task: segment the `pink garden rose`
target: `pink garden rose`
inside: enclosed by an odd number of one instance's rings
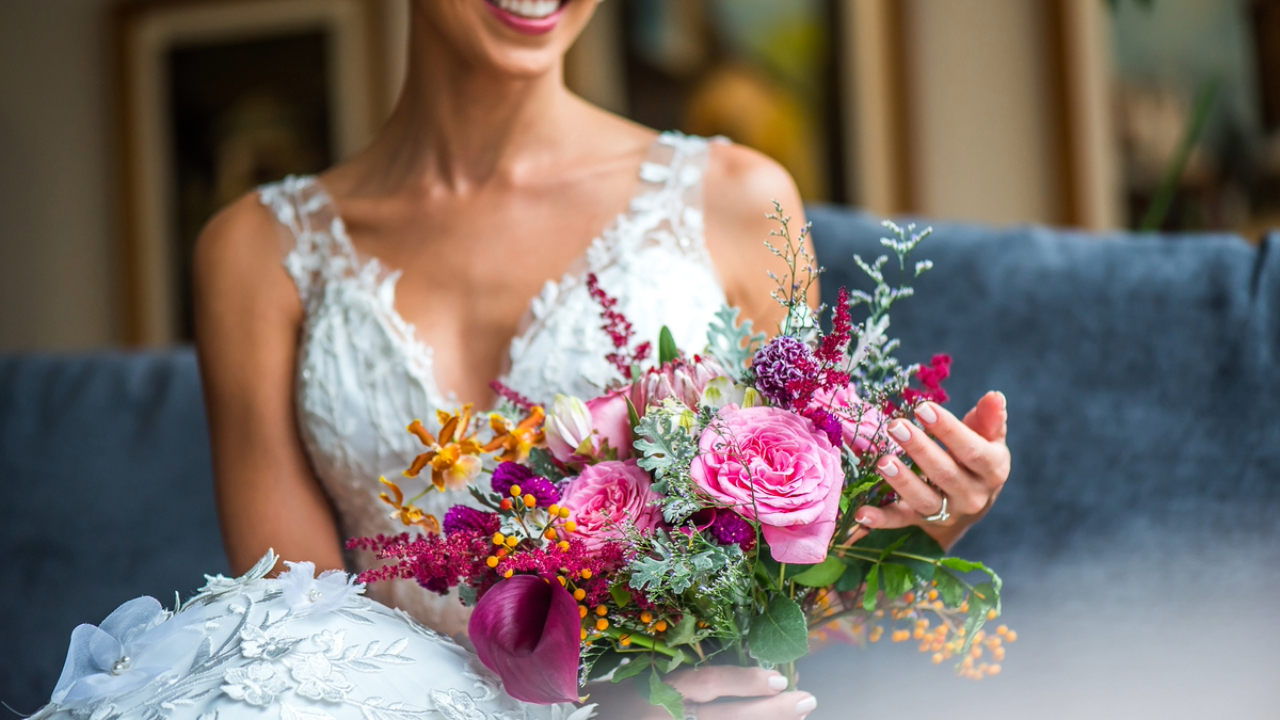
[[[843,479],[839,450],[811,420],[779,408],[761,406],[743,409],[732,404],[724,409],[700,437],[700,453],[691,466],[692,479],[706,492],[748,519],[758,520],[775,560],[782,563],[813,564],[824,561],[834,531]]]
[[[652,504],[659,496],[652,490],[650,476],[639,467],[634,460],[601,462],[587,467],[564,487],[560,504],[571,511],[571,518],[577,525],[575,536],[580,538],[589,549],[595,549],[608,540],[624,538],[623,526],[627,524],[642,532],[658,527],[662,521],[661,510]]]
[[[864,401],[858,396],[854,385],[850,384],[834,391],[820,390],[815,394],[810,404],[810,408],[819,408],[832,414],[840,421],[844,443],[857,454],[861,455],[872,449],[878,432],[882,435],[882,444],[885,440],[882,433],[885,419],[879,408]],[[885,449],[879,446],[878,451]]]
[[[609,392],[603,396],[587,401],[585,404],[591,416],[593,429],[596,436],[595,444],[598,449],[606,439],[609,447],[617,450],[617,460],[626,460],[632,456],[633,446],[632,430],[627,403],[627,390]]]

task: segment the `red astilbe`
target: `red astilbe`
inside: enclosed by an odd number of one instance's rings
[[[498,380],[494,380],[489,383],[489,387],[499,396],[507,400],[520,409],[526,412],[530,411],[535,406],[534,402]]]
[[[908,387],[903,392],[902,397],[904,402],[908,407],[912,407],[922,401],[932,401],[936,403],[945,403],[950,397],[942,387],[941,383],[949,377],[952,360],[949,355],[939,354],[933,357],[929,365],[920,367],[914,375],[924,387],[923,391]]]
[[[358,575],[360,582],[369,583],[395,579],[414,579],[423,587],[439,594],[445,594],[453,587],[480,577],[488,569],[484,561],[492,546],[490,536],[476,532],[458,532],[451,535],[432,535],[412,539],[406,534],[390,538],[380,535],[376,538],[353,538],[347,542],[347,548],[374,551],[380,559],[398,561],[385,566],[364,571]]]
[[[644,342],[631,351],[630,344],[635,333],[631,322],[616,308],[619,300],[610,296],[600,287],[598,278],[593,272],[586,275],[586,284],[591,297],[599,304],[604,322],[601,328],[608,334],[616,351],[605,357],[620,373],[625,379],[632,379],[632,365],[644,361],[651,353],[651,343]]]

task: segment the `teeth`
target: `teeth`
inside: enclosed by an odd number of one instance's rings
[[[553,14],[559,7],[559,0],[494,0],[495,4],[504,11],[530,19],[543,19]]]

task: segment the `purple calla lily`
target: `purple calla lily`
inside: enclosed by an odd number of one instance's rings
[[[468,634],[482,663],[500,677],[508,694],[521,701],[543,705],[578,701],[578,673],[581,651],[579,610],[571,595],[557,583],[531,574],[505,579],[493,587],[479,600],[469,621]]]

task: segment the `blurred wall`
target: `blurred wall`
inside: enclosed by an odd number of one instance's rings
[[[111,154],[111,88],[108,13],[109,0],[0,0],[0,350],[89,348],[114,343],[118,336],[113,165]]]
[[[912,211],[934,217],[998,223],[1025,222],[1060,223],[1066,221],[1055,80],[1046,39],[1051,35],[1051,3],[1020,0],[900,0],[906,3],[903,32],[906,43],[907,105],[909,113]]]

